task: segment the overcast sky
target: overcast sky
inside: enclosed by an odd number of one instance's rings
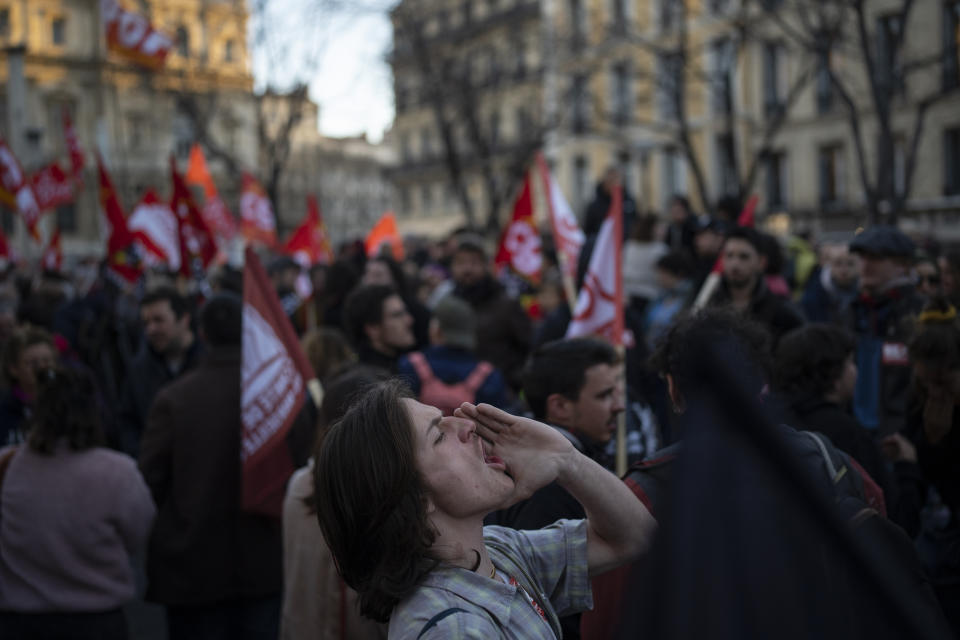
[[[271,18],[275,31],[281,33],[281,46],[297,48],[289,43],[308,39],[313,43],[319,43],[316,50],[320,52],[317,73],[309,80],[311,98],[319,104],[321,133],[333,136],[347,136],[366,132],[373,141],[379,141],[393,119],[393,100],[391,72],[385,61],[391,43],[391,31],[389,19],[385,12],[371,11],[349,15],[324,15],[321,19],[308,17],[308,12],[297,10],[310,0],[286,0],[276,3],[270,2],[268,12],[278,11]],[[273,83],[286,81],[284,69],[270,68],[265,59],[254,51],[253,70],[259,86],[269,77]],[[308,57],[293,51],[291,59],[298,61]],[[255,38],[256,26],[251,26],[251,37]],[[308,34],[302,34],[306,22]]]

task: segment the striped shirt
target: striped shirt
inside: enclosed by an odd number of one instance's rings
[[[489,578],[463,568],[442,564],[425,577],[418,589],[394,609],[389,626],[389,639],[470,639],[550,640],[556,637],[550,622],[551,618],[580,612],[593,606],[587,563],[587,524],[585,520],[561,520],[541,530],[521,531],[495,526],[484,527],[484,537],[489,554],[499,575],[507,580]]]

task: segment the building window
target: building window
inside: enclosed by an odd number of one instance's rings
[[[945,178],[944,182],[945,186],[944,190],[946,195],[960,195],[960,128],[945,130],[944,137],[944,156]]]
[[[715,142],[717,175],[717,196],[722,197],[739,193],[739,180],[735,157],[734,139],[731,133],[717,135]]]
[[[489,117],[489,138],[491,146],[495,149],[500,139],[500,113],[498,109],[493,109]]]
[[[590,181],[588,161],[586,157],[578,155],[574,158],[573,167],[573,193],[575,205],[578,209],[582,209],[587,203],[590,192]]]
[[[783,74],[781,69],[782,59],[782,48],[778,43],[768,42],[763,45],[764,107],[766,115],[774,115],[783,107]]]
[[[766,192],[767,206],[769,210],[781,209],[786,206],[787,173],[786,172],[786,153],[782,152],[770,152],[766,159]]]
[[[833,108],[834,92],[831,76],[832,64],[832,54],[828,52],[820,55],[816,79],[816,97],[818,113],[823,114],[828,112]]]
[[[713,42],[711,46],[711,62],[712,66],[711,83],[711,100],[714,112],[721,115],[730,113],[732,109],[733,92],[734,56],[734,47],[732,41],[726,37]]]
[[[588,127],[588,97],[587,78],[582,75],[578,75],[573,78],[571,90],[572,120],[572,129],[574,133],[582,133],[586,131]]]
[[[56,208],[56,224],[61,231],[74,234],[77,230],[77,223],[76,208],[74,203],[67,203]]]
[[[904,136],[898,135],[894,140],[893,172],[894,188],[896,194],[904,194],[906,186],[906,146]]]
[[[423,213],[430,211],[433,207],[431,186],[428,183],[421,186],[421,208]]]
[[[720,15],[726,12],[730,6],[730,0],[707,0],[707,7],[709,12],[714,15]]]
[[[9,8],[0,8],[0,39],[8,39],[11,35],[11,25],[10,12]]]
[[[421,134],[421,155],[423,159],[430,159],[433,154],[432,135],[429,128],[425,128]]]
[[[531,128],[530,117],[525,107],[518,107],[516,111],[516,140],[519,141],[523,140]]]
[[[629,67],[627,62],[621,62],[613,66],[611,75],[612,87],[613,121],[616,125],[621,126],[629,124],[632,118],[632,97],[630,72]]]
[[[657,20],[660,30],[665,32],[670,31],[677,27],[680,17],[680,3],[675,0],[658,0],[657,7]]]
[[[841,201],[843,193],[843,168],[842,145],[838,144],[831,144],[820,147],[818,157],[818,165],[820,202],[824,205],[835,205]]]
[[[877,68],[879,85],[890,92],[900,93],[904,92],[904,87],[901,64],[901,55],[900,48],[902,25],[901,17],[898,13],[882,16],[877,19],[877,52],[878,64]]]
[[[629,29],[628,0],[610,0],[611,5],[610,28],[611,32],[617,34],[626,34]]]
[[[177,51],[179,55],[185,58],[189,57],[190,46],[189,45],[189,34],[187,30],[184,26],[179,26],[176,30],[176,41]]]
[[[406,187],[401,187],[400,190],[401,203],[402,211],[402,215],[408,216],[411,212],[411,201],[410,188]]]
[[[682,195],[687,193],[686,166],[682,153],[678,149],[671,147],[665,149],[663,153],[663,182],[662,205],[665,209],[670,198],[678,194]]]
[[[943,91],[951,90],[960,86],[960,0],[951,0],[944,5],[943,33],[943,58],[942,62],[943,76]]]
[[[584,0],[568,0],[570,25],[571,45],[573,49],[581,49],[586,43],[587,35],[586,18],[586,12],[584,4]]]
[[[405,162],[411,162],[413,155],[411,151],[410,138],[408,134],[404,134],[400,136],[400,149],[401,159]]]
[[[465,25],[471,25],[473,20],[474,14],[474,7],[473,0],[463,0],[463,21]]]
[[[672,120],[678,117],[678,106],[681,100],[683,75],[682,60],[679,54],[663,54],[658,57],[657,63],[658,67],[657,74],[657,96],[658,108],[661,118],[668,120]]]
[[[235,45],[233,39],[229,39],[225,41],[224,50],[224,61],[230,63],[234,61],[235,54],[234,49]]]
[[[66,44],[66,22],[65,18],[59,17],[52,20],[51,25],[51,33],[52,43],[57,46],[62,46]]]

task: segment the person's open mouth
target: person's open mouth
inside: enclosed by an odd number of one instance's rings
[[[487,443],[480,437],[481,456],[485,464],[488,466],[501,471],[506,471],[506,466],[502,459],[494,455],[487,453]]]

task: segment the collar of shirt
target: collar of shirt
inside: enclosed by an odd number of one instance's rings
[[[423,585],[448,591],[486,611],[503,627],[509,626],[511,604],[518,588],[465,569],[446,564],[440,564],[423,579]],[[502,567],[497,567],[497,571],[503,571]]]

